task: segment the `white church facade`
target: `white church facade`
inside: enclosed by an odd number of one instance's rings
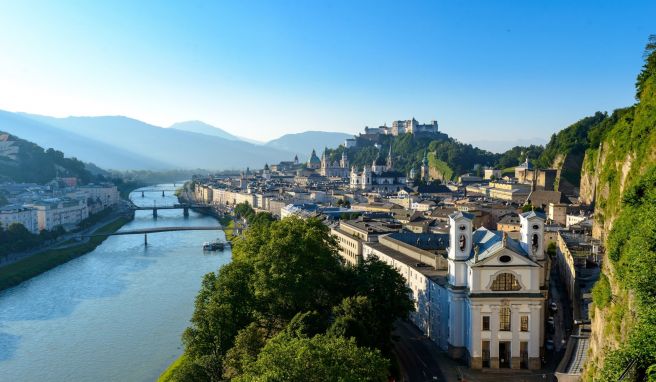
[[[407,183],[407,178],[405,174],[394,170],[391,149],[391,147],[386,161],[380,156],[373,161],[371,167],[365,166],[362,172],[358,172],[354,165],[351,169],[349,178],[351,190],[358,190],[370,192],[387,193],[396,193],[405,187]]]
[[[544,335],[545,302],[547,283],[548,260],[543,247],[544,237],[544,217],[533,212],[521,214],[521,239],[517,241],[502,233],[481,228],[473,231],[473,215],[458,212],[449,216],[450,232],[442,250],[446,250],[446,266],[441,269],[425,259],[442,257],[417,248],[418,257],[410,252],[411,245],[396,245],[385,247],[385,239],[374,245],[364,245],[364,257],[375,256],[394,267],[405,277],[415,302],[416,312],[411,313],[411,320],[430,338],[453,357],[466,359],[472,368],[490,368],[539,369]]]

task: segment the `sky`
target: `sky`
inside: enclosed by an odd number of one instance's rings
[[[656,1],[299,1],[146,1],[62,1],[0,0],[0,109],[56,116],[124,115],[163,127],[185,120],[201,120],[238,135],[264,141],[289,133],[316,130],[356,133],[367,127],[414,117],[421,122],[437,120],[442,131],[465,142],[484,140],[548,139],[551,134],[588,115],[634,104],[634,80],[642,65],[642,54],[649,34],[656,34]]]

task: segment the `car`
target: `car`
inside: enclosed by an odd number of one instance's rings
[[[545,348],[550,351],[554,349],[554,341],[550,339],[547,339],[545,343]]]
[[[552,316],[548,317],[547,322],[548,324],[553,326],[555,323],[554,318],[555,317]]]
[[[553,311],[557,311],[558,309],[558,307],[556,303],[555,302],[551,302],[550,305],[551,310]]]

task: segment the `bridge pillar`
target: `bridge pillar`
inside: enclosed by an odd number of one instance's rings
[[[185,217],[189,217],[189,211],[188,207],[184,207],[183,212],[183,216]]]
[[[163,189],[162,193],[162,197],[165,197],[165,193]]]
[[[148,245],[147,238],[147,234],[144,234],[144,245],[146,246]]]
[[[144,191],[141,191],[141,194],[142,198],[145,197]]]
[[[153,218],[157,219],[156,218],[158,217],[157,212],[157,208],[153,208]]]

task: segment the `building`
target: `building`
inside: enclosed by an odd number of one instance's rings
[[[335,161],[330,163],[327,152],[327,147],[322,155],[320,166],[320,175],[326,177],[330,177],[349,178],[349,161],[346,152],[344,151],[339,162]]]
[[[353,138],[347,138],[349,139],[345,139],[344,146],[346,149],[352,148],[357,146],[357,140]]]
[[[440,269],[440,264],[428,255],[418,257],[423,252],[409,248],[416,245],[406,242],[402,245],[388,241],[385,237],[380,237],[378,245],[364,244],[364,257],[375,256],[399,270],[408,283],[417,308],[413,321],[430,338],[453,357],[467,360],[472,368],[487,368],[540,369],[541,344],[544,340],[544,319],[547,259],[544,250],[544,218],[532,211],[521,215],[520,239],[516,241],[501,233],[482,228],[473,231],[473,216],[467,213],[457,212],[449,215],[449,235],[434,244],[437,252],[442,247],[448,253],[446,270]],[[415,247],[421,249],[420,239]]]
[[[316,154],[316,150],[312,150],[310,157],[307,162],[306,166],[310,169],[319,169],[321,165],[321,161]]]
[[[502,177],[502,170],[498,169],[490,168],[485,168],[484,171],[484,179],[486,180],[490,180],[501,179]]]
[[[4,230],[13,224],[21,224],[29,231],[35,234],[39,234],[39,229],[37,213],[36,209],[15,205],[7,205],[9,206],[0,207],[0,224]]]
[[[401,224],[370,219],[365,216],[355,220],[344,220],[340,221],[338,226],[331,229],[331,234],[336,237],[339,249],[339,254],[346,263],[354,266],[360,263],[363,257],[362,244],[365,243],[377,242],[380,235],[401,231],[402,227]]]
[[[565,226],[567,222],[567,204],[561,203],[555,203],[551,202],[553,203],[549,203],[548,212],[548,216],[547,214],[548,219],[555,223]]]
[[[532,185],[532,190],[547,190],[549,191],[554,190],[555,183],[557,176],[557,169],[535,169],[529,161],[527,156],[526,161],[515,168],[515,178],[519,183]]]
[[[69,228],[78,224],[89,216],[86,200],[80,199],[63,198],[59,199],[47,199],[31,204],[25,206],[33,208],[37,211],[38,230],[51,230],[57,226],[61,226],[65,228]]]
[[[362,172],[357,172],[354,166],[351,169],[350,178],[350,186],[351,190],[358,190],[382,193],[397,193],[406,186],[407,179],[405,174],[393,170],[393,161],[391,147],[386,161],[380,156],[372,162],[371,167],[365,167]]]
[[[521,221],[519,215],[515,213],[510,213],[502,217],[501,217],[497,223],[497,231],[506,232],[508,233],[513,232],[519,232],[521,227]]]
[[[116,205],[119,202],[120,196],[116,185],[110,184],[90,184],[88,185],[79,187],[79,191],[83,192],[89,198],[95,203],[99,203],[103,209]]]
[[[391,130],[389,134],[396,136],[402,134],[408,133],[413,134],[433,134],[438,132],[438,123],[434,120],[427,124],[419,124],[413,117],[412,119],[403,121],[401,120],[393,122]]]

